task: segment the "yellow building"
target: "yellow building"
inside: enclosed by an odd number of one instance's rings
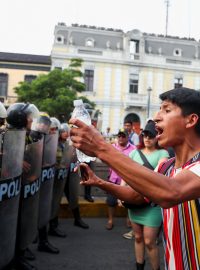
[[[31,81],[37,77],[40,74],[48,73],[51,68],[51,61],[50,56],[38,55],[23,54],[11,53],[0,52],[0,101],[4,102],[6,106],[16,101],[17,96],[14,89],[20,82],[25,81]]]
[[[104,132],[107,127],[111,127],[111,131],[115,133],[123,124],[125,118],[131,118],[135,123],[139,123],[143,127],[147,118],[151,118],[159,108],[159,94],[165,91],[182,85],[189,88],[200,89],[200,45],[197,41],[190,39],[143,33],[136,29],[125,33],[122,30],[75,24],[71,26],[66,26],[64,22],[55,26],[54,37],[54,42],[51,54],[52,68],[67,68],[71,58],[81,58],[84,60],[82,70],[85,75],[86,90],[84,94],[97,104],[97,108],[102,112],[102,131]],[[136,127],[139,131],[139,124]]]

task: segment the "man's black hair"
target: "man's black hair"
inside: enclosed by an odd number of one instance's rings
[[[132,125],[134,123],[130,120],[124,120],[124,124],[128,123]]]
[[[173,89],[163,93],[159,96],[162,101],[164,101],[166,100],[171,102],[181,108],[182,112],[182,115],[185,116],[189,115],[193,113],[197,114],[199,117],[199,119],[195,127],[195,129],[198,135],[200,135],[200,92],[196,90],[188,88],[183,87],[179,88]]]

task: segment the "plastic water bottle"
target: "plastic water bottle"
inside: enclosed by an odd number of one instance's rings
[[[85,108],[82,100],[80,99],[78,100],[74,100],[74,110],[72,114],[72,118],[75,118],[80,120],[86,124],[89,125],[91,125],[91,118],[88,112]],[[93,161],[97,158],[88,156],[82,152],[80,150],[76,149],[77,158],[79,162],[83,162],[88,163],[91,161]]]

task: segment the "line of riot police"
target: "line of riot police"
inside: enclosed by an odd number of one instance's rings
[[[54,235],[65,237],[65,234],[58,229],[58,213],[61,198],[65,188],[71,162],[72,158],[74,154],[73,147],[69,145],[68,134],[61,144],[59,143],[62,132],[69,132],[67,124],[62,124],[55,118],[50,118],[48,114],[40,112],[34,104],[16,103],[12,105],[6,110],[1,102],[0,104],[0,164],[1,171],[0,184],[0,255],[0,269],[8,269],[33,270],[37,268],[28,261],[36,259],[34,255],[28,247],[34,241],[38,241],[38,250],[55,254],[59,253],[59,250],[50,243],[48,239],[48,228],[50,223],[50,232]],[[83,228],[88,228],[88,225],[83,222],[80,218],[79,210],[76,203],[74,210],[77,217],[76,225]],[[6,120],[6,125],[3,121]]]

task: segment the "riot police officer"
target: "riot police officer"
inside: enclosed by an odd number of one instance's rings
[[[79,186],[80,180],[78,174],[74,172],[74,168],[76,165],[77,159],[76,155],[75,148],[71,145],[69,135],[69,129],[70,131],[68,124],[64,123],[62,124],[61,125],[59,138],[60,146],[60,150],[58,147],[58,151],[60,151],[60,156],[59,153],[57,157],[57,162],[59,163],[61,159],[62,153],[61,149],[64,148],[62,145],[63,144],[67,145],[67,157],[66,167],[68,168],[66,182],[64,188],[64,193],[68,201],[69,205],[69,207],[72,211],[74,218],[74,225],[84,229],[88,229],[89,227],[82,219],[80,215],[79,202],[78,203],[79,197]],[[65,237],[65,234],[59,230],[58,225],[58,216],[53,218],[50,222],[49,234],[55,236],[61,237]]]
[[[54,254],[58,254],[59,250],[50,243],[48,239],[48,235],[47,228],[50,217],[51,209],[51,204],[53,193],[53,189],[54,175],[49,179],[43,181],[43,175],[46,175],[47,170],[51,170],[53,173],[55,165],[52,161],[56,159],[56,150],[55,152],[52,150],[57,148],[57,138],[56,133],[54,134],[49,134],[51,122],[49,115],[41,112],[39,118],[33,122],[33,130],[30,134],[33,140],[36,140],[42,136],[44,136],[44,143],[43,160],[41,181],[40,194],[39,212],[38,233],[38,241],[39,239],[38,247],[38,251],[50,253]],[[52,166],[49,168],[50,164]],[[55,138],[52,137],[56,136]],[[51,156],[54,155],[55,157]]]
[[[51,119],[51,123],[50,132],[53,133],[57,131],[58,129],[59,133],[58,144],[57,150],[56,161],[56,167],[54,183],[53,195],[52,204],[51,219],[49,223],[49,235],[60,237],[62,237],[62,238],[66,237],[66,233],[61,230],[60,229],[58,225],[58,214],[60,206],[60,202],[63,194],[68,172],[69,166],[70,156],[69,149],[69,145],[67,141],[68,136],[68,132],[63,132],[63,124],[61,125],[59,120],[57,118],[53,117]]]
[[[18,221],[17,232],[16,248],[15,255],[15,269],[26,270],[33,270],[37,268],[31,265],[27,259],[34,258],[34,256],[28,248],[28,245],[31,244],[31,240],[26,242],[26,244],[22,245],[23,241],[23,236],[28,234],[32,227],[26,226],[26,218],[22,210],[23,204],[24,203],[23,198],[23,191],[24,183],[23,185],[24,175],[22,178],[22,184],[20,200],[20,205]],[[30,136],[30,132],[32,123],[34,119],[38,117],[39,112],[37,108],[34,104],[24,103],[15,103],[10,106],[7,111],[7,122],[9,128],[26,129],[26,136],[25,138],[26,146],[32,143],[32,140]],[[23,164],[23,169],[24,173],[30,171],[32,165],[24,159]]]

